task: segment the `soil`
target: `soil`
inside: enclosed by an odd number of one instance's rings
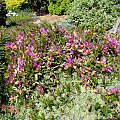
[[[40,16],[40,20],[50,22],[48,23],[60,22],[58,21],[63,21],[68,17],[64,15],[59,16],[57,15],[51,15],[47,14],[49,15]]]

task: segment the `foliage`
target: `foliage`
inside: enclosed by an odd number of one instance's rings
[[[114,22],[119,15],[120,17],[120,4],[119,0],[118,1],[112,0],[75,0],[72,4],[68,11],[69,18],[69,22],[72,23],[73,23],[77,26],[80,26],[81,28],[96,27],[94,28],[99,29],[103,28],[107,29],[107,30],[111,28],[114,23]]]
[[[23,24],[28,23],[33,21],[32,15],[33,17],[33,13],[29,11],[21,11],[14,13],[16,12],[9,11],[9,13],[7,15],[7,20],[9,24],[18,24],[19,25],[25,23]]]
[[[6,5],[4,0],[1,0],[0,3],[0,26],[3,25],[7,24],[6,23],[6,13],[7,13],[6,9]]]
[[[9,10],[11,10],[19,8],[22,4],[26,2],[25,0],[5,0],[6,4],[6,8]]]
[[[94,95],[88,92],[87,96],[93,96],[96,94],[103,102],[104,100],[105,105],[101,105],[101,103],[94,102],[92,105],[92,109],[95,116],[107,119],[109,119],[109,114],[112,114],[112,117],[117,118],[117,112],[119,112],[119,103],[115,107],[113,102],[119,102],[119,93],[120,95],[119,86],[120,68],[119,64],[120,54],[120,45],[117,38],[113,35],[107,34],[109,33],[99,34],[93,30],[80,30],[72,29],[71,31],[57,26],[56,25],[52,26],[48,24],[43,24],[40,28],[36,27],[27,32],[20,32],[12,41],[7,43],[5,48],[6,50],[6,55],[7,69],[5,75],[5,79],[7,83],[9,91],[10,98],[9,100],[11,104],[18,103],[19,100],[21,106],[25,102],[30,104],[33,102],[30,102],[33,91],[37,91],[36,95],[42,99],[43,99],[42,103],[33,103],[32,108],[29,112],[33,118],[33,119],[41,117],[43,118],[47,116],[44,115],[48,115],[48,118],[53,119],[51,114],[54,114],[52,106],[58,107],[54,109],[58,109],[66,104],[68,105],[71,100],[68,96],[73,93],[77,96],[77,92],[83,96],[87,95],[82,95],[82,88],[79,87],[83,85],[85,86],[84,92],[88,89],[92,90],[93,89],[95,93]],[[37,107],[41,105],[43,103],[43,107],[41,111],[44,109],[46,110],[42,113],[36,114],[38,110],[39,111]],[[87,101],[87,97],[85,98],[89,105],[91,100],[91,98]],[[106,108],[111,110],[105,113],[106,107],[104,106],[109,106]],[[47,95],[51,95],[50,98],[46,98]],[[83,107],[83,111],[86,110],[86,106],[85,109]],[[47,113],[51,111],[50,115]],[[77,113],[84,117],[80,114],[82,113]],[[116,109],[116,111],[113,110]]]
[[[50,14],[62,15],[67,13],[65,12],[68,10],[69,6],[72,1],[70,0],[62,0],[52,1],[50,0],[48,8]]]
[[[48,12],[48,7],[47,9],[48,5],[48,2],[49,4],[48,0],[28,0],[28,3],[31,9],[35,11],[38,11],[42,9],[46,12]]]

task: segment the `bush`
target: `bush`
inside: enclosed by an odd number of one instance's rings
[[[49,4],[48,9],[50,14],[54,14],[59,15],[66,14],[66,10],[67,11],[70,4],[72,0],[59,0],[55,1],[50,1]]]
[[[80,116],[86,118],[90,116],[95,116],[99,118],[108,119],[112,117],[116,119],[119,117],[118,112],[119,114],[120,88],[119,86],[120,82],[119,80],[120,76],[120,66],[119,62],[120,58],[120,45],[115,37],[106,33],[103,35],[99,34],[92,30],[87,30],[83,31],[74,29],[70,31],[56,26],[51,26],[44,23],[42,27],[35,27],[27,32],[24,28],[24,32],[16,33],[17,37],[13,38],[12,41],[7,43],[5,47],[6,52],[5,57],[8,65],[5,74],[6,85],[9,90],[10,100],[9,98],[11,104],[16,104],[22,109],[20,112],[22,118],[20,119],[26,119],[30,117],[30,119],[41,119],[53,119],[57,117],[66,118],[70,119],[74,117],[74,111],[78,111],[75,114],[75,120]],[[26,114],[23,110],[23,102],[25,107],[31,109],[27,109]],[[35,95],[31,93],[35,91]],[[90,91],[86,92],[88,88]],[[74,97],[78,94],[78,97]],[[84,85],[84,88],[81,87]],[[23,111],[24,114],[21,113]],[[95,113],[96,115],[92,114]]]
[[[6,8],[10,10],[16,9],[20,7],[23,3],[26,3],[26,0],[5,0],[6,4]]]
[[[80,26],[82,28],[94,27],[98,29],[102,28],[103,26],[106,29],[110,29],[112,26],[116,18],[116,17],[120,16],[120,2],[119,0],[115,1],[117,0],[75,0],[72,4],[68,11],[69,18],[69,22],[72,23],[73,23],[77,26]]]

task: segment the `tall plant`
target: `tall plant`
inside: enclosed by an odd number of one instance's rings
[[[7,13],[5,0],[0,0],[0,26],[7,24],[6,23],[6,13]]]

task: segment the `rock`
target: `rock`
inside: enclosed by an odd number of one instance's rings
[[[114,33],[112,34],[120,33],[120,18],[119,16],[115,23],[112,29],[109,30],[109,33]]]
[[[33,23],[33,24],[38,25],[41,23],[40,19],[39,19],[34,22]]]

